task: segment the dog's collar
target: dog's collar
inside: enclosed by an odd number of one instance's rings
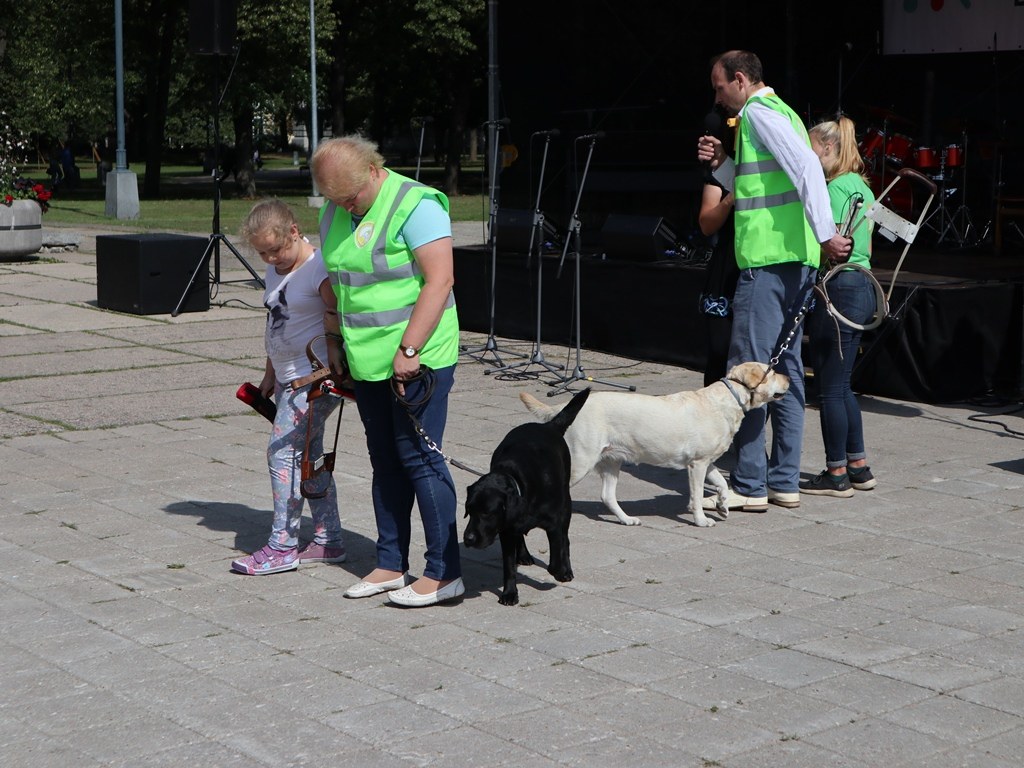
[[[733,385],[733,381],[724,377],[720,380],[724,383],[741,407],[745,407],[746,404],[744,400],[736,390]],[[734,383],[740,383],[739,381]]]

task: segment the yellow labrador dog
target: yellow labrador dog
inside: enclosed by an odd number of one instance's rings
[[[619,392],[591,392],[588,402],[564,435],[571,455],[570,485],[574,485],[595,468],[604,482],[601,497],[604,504],[625,525],[639,525],[641,520],[627,515],[618,504],[615,492],[622,463],[647,464],[668,468],[688,470],[690,498],[688,507],[697,526],[706,527],[716,524],[702,510],[704,478],[716,489],[716,508],[724,519],[728,514],[725,500],[728,486],[713,462],[728,449],[746,412],[786,395],[790,385],[788,377],[770,370],[765,363],[747,362],[733,367],[723,379],[702,389],[659,396]],[[544,404],[524,391],[519,397],[531,412],[543,421],[552,419],[561,409]]]

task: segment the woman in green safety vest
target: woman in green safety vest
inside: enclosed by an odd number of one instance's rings
[[[807,322],[810,359],[819,393],[819,416],[826,457],[826,469],[813,478],[799,483],[800,493],[845,498],[853,496],[856,490],[871,490],[877,483],[867,464],[862,415],[857,399],[851,388],[851,378],[863,332],[833,319],[823,301],[818,300]],[[865,212],[876,199],[864,176],[865,166],[857,146],[855,124],[844,115],[837,120],[819,123],[809,131],[812,148],[819,157],[826,177],[833,215],[837,224],[846,220],[852,206],[859,200]],[[828,283],[828,293],[833,306],[841,315],[858,324],[868,323],[877,310],[874,289],[866,273],[855,268],[839,272]],[[849,261],[870,270],[873,223],[860,212],[853,221],[854,231],[853,246]]]
[[[310,160],[312,174],[327,202],[320,211],[321,251],[338,303],[338,314],[325,316],[325,330],[342,335],[347,363],[355,383],[356,402],[364,427],[373,471],[372,496],[378,533],[376,568],[344,593],[347,598],[359,598],[387,592],[390,602],[405,606],[427,606],[463,595],[456,520],[457,499],[454,484],[441,452],[431,450],[415,429],[411,414],[440,449],[458,354],[459,328],[453,292],[454,268],[448,201],[443,193],[386,169],[376,144],[356,134],[322,141]],[[419,507],[427,549],[422,577],[414,580],[408,571],[413,501]]]

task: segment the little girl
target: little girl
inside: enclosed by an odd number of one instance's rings
[[[336,302],[319,249],[315,249],[301,234],[292,209],[277,199],[258,201],[245,219],[240,233],[266,265],[264,304],[268,311],[265,331],[266,367],[259,389],[266,398],[273,394],[277,409],[267,452],[274,502],[272,530],[267,545],[252,554],[232,561],[232,570],[249,575],[263,575],[296,569],[300,563],[341,563],[345,558],[335,485],[332,474],[325,472],[306,483],[314,527],[314,539],[300,549],[298,538],[304,499],[301,493],[301,464],[307,441],[313,456],[322,455],[325,422],[341,400],[331,393],[307,401],[311,385],[301,386],[299,381],[313,372],[306,351],[309,340],[327,333],[330,344],[340,341]],[[321,338],[312,346],[319,360],[327,361],[326,342]],[[311,407],[314,415],[310,421],[308,411]]]

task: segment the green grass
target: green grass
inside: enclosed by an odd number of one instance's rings
[[[211,177],[203,175],[201,167],[182,165],[164,165],[161,170],[160,199],[140,199],[140,216],[133,220],[121,220],[105,215],[105,189],[99,184],[94,166],[79,160],[82,183],[73,191],[57,190],[43,221],[46,226],[86,226],[141,231],[211,232],[213,224],[215,190]],[[263,174],[257,175],[257,197],[276,196],[293,206],[303,231],[316,232],[318,209],[308,206],[307,197],[313,194],[309,173],[292,166],[291,157],[273,155],[265,158],[264,171],[277,171],[272,178]],[[463,172],[463,188],[467,193],[450,198],[452,221],[486,221],[489,209],[486,193],[480,191],[482,184],[479,169],[469,165]],[[229,235],[235,234],[254,201],[236,196],[234,181],[229,178],[223,182],[220,209],[220,231]],[[434,167],[422,167],[420,177],[425,183],[439,185],[444,170]],[[46,178],[46,167],[28,166],[25,174],[39,182]],[[144,181],[144,166],[132,166],[138,177],[140,195]],[[415,168],[394,167],[396,171],[411,176],[415,175]]]

